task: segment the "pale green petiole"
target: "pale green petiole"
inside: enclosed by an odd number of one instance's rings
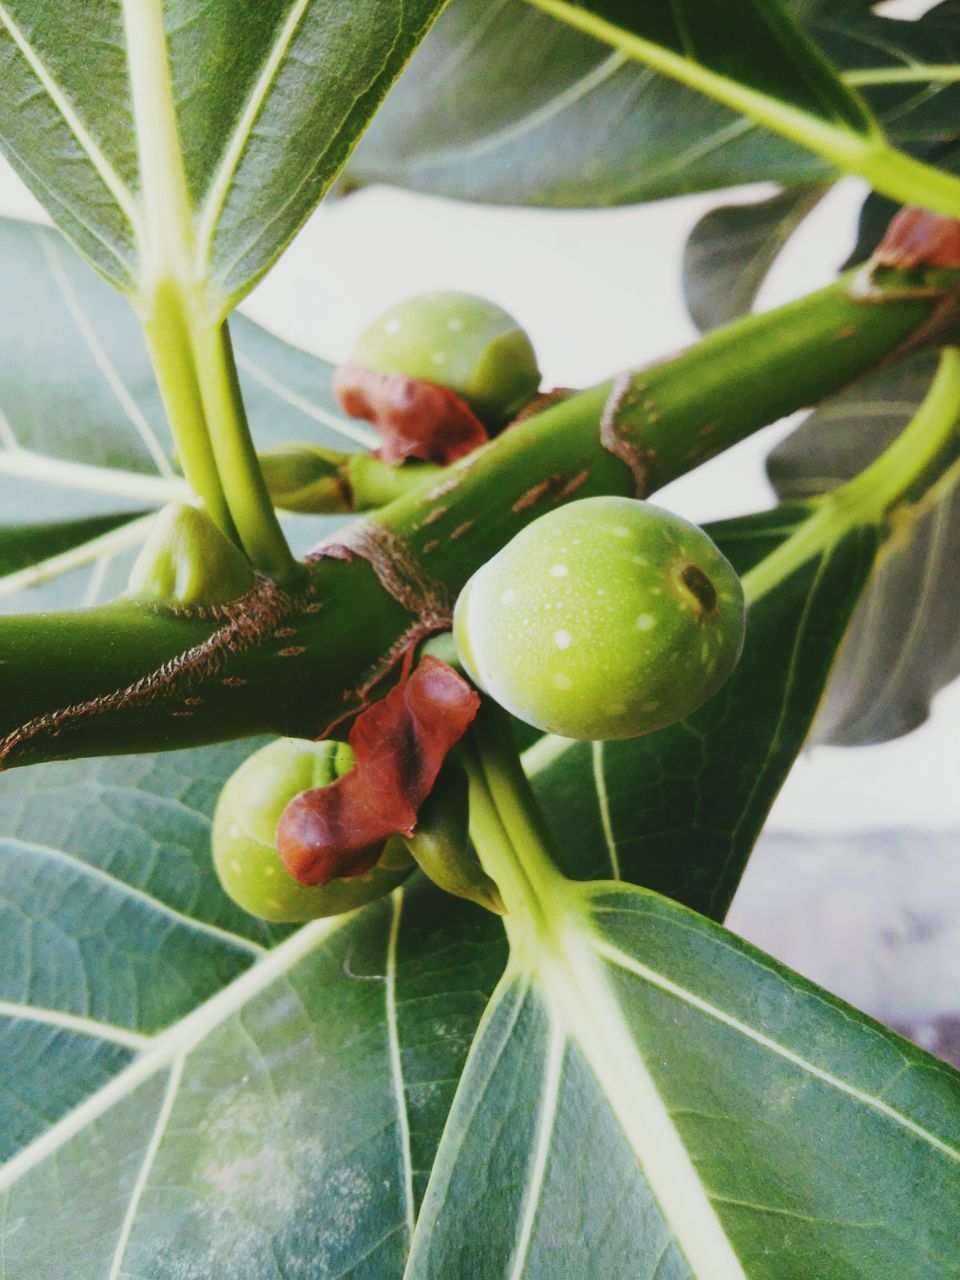
[[[810,560],[816,558],[856,528],[882,524],[891,510],[904,500],[949,448],[960,427],[960,350],[950,346],[942,351],[938,370],[926,396],[911,422],[880,457],[853,479],[812,503],[812,514],[778,548],[743,576],[743,586],[748,607]]]
[[[890,145],[877,124],[863,133],[816,118],[811,114],[714,71],[693,59],[628,31],[569,0],[527,0],[534,7],[663,74],[719,102],[760,125],[820,155],[844,171],[862,176],[879,192],[901,202],[915,204],[949,216],[960,217],[960,179],[915,159]],[[889,73],[882,78],[875,69],[863,84],[896,82]],[[931,79],[955,79],[955,75],[933,75]],[[847,76],[847,83],[853,87],[859,81]]]
[[[563,899],[568,898],[567,883],[550,854],[545,826],[515,747],[507,715],[494,703],[486,699],[474,724],[457,751],[467,771],[470,787],[470,834],[484,870],[497,885],[506,910],[505,923],[515,954],[548,946],[558,915],[563,913]]]
[[[156,375],[187,480],[217,527],[245,550],[253,565],[285,586],[297,582],[302,572],[284,539],[257,462],[239,388],[228,332],[211,294],[205,261],[198,264],[194,215],[186,180],[160,0],[123,0],[122,9],[130,66],[141,181],[137,219],[140,264],[138,286],[132,301],[142,324]]]

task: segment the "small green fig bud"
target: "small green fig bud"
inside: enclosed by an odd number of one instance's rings
[[[604,740],[639,736],[686,717],[720,688],[738,662],[744,635],[744,599],[739,579],[729,563],[702,529],[650,503],[617,497],[595,497],[550,512],[522,531],[468,581],[455,606],[454,635],[463,665],[474,681],[512,714],[535,727],[566,737]]]
[[[261,451],[258,457],[270,497],[274,505],[285,510],[310,514],[335,514],[376,509],[439,477],[443,468],[423,463],[409,463],[404,466],[391,465],[366,452],[340,452],[305,443],[292,443]]]
[[[488,429],[503,426],[536,394],[541,380],[535,353],[527,334],[503,308],[482,298],[454,292],[433,292],[409,298],[393,307],[370,325],[358,338],[351,360],[367,369],[382,373],[395,373],[448,388],[466,402]]]
[[[308,444],[291,443],[258,452],[258,459],[271,500],[277,506],[288,511],[311,513],[345,513],[353,509],[350,489],[344,478],[344,470],[351,455]]]
[[[185,504],[170,504],[160,511],[148,537],[130,573],[126,595],[133,599],[182,608],[225,604],[246,594],[254,585],[254,573],[246,557],[217,527],[203,511]]]
[[[315,742],[283,738],[255,752],[230,777],[224,787],[215,812],[212,836],[214,865],[225,892],[247,912],[274,922],[300,922],[347,911],[388,894],[410,871],[414,863],[398,839],[389,839],[375,867],[357,876],[334,880],[324,886],[305,886],[294,878],[281,863],[275,844],[276,826],[286,805],[298,792],[328,785],[353,767],[353,753],[346,744],[331,741]]]
[[[473,902],[498,914],[504,914],[503,902],[496,884],[483,870],[469,842],[469,786],[466,772],[455,758],[449,756],[430,794],[418,812],[416,826],[411,836],[403,837],[403,842],[424,873],[440,888],[453,895]]]

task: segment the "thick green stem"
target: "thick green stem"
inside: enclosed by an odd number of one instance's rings
[[[882,523],[889,511],[909,496],[943,457],[953,451],[960,422],[960,351],[951,346],[943,350],[937,374],[916,415],[885,452],[856,477],[813,503],[813,512],[784,543],[744,576],[743,583],[748,604],[763,596],[807,562],[823,553],[857,527]]]
[[[270,731],[312,737],[356,707],[367,684],[417,631],[412,625],[419,606],[436,628],[467,577],[528,523],[557,504],[599,494],[650,493],[773,420],[830,394],[900,349],[954,334],[950,294],[916,297],[889,280],[867,298],[849,297],[845,281],[784,308],[734,324],[677,356],[631,376],[579,393],[503,433],[490,444],[364,522],[359,553],[317,560],[309,566],[309,588],[299,598],[275,598],[241,644],[230,628],[208,656],[210,637],[223,626],[223,616],[170,614],[129,603],[67,614],[0,618],[0,745],[7,765],[47,758],[183,746]],[[90,704],[65,730],[60,708]]]
[[[201,396],[214,457],[234,526],[241,544],[254,566],[284,586],[294,585],[303,579],[303,569],[293,557],[277,519],[256,454],[245,412],[227,323],[212,325],[194,322],[191,332]]]

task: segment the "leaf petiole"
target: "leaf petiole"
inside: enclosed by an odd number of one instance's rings
[[[531,958],[549,942],[561,917],[567,882],[549,851],[549,838],[539,807],[522,767],[506,713],[486,698],[473,725],[457,749],[470,783],[470,835],[484,869],[498,887],[506,909],[505,924],[515,953],[530,950]]]
[[[228,325],[225,321],[217,324],[194,323],[192,327],[192,345],[195,356],[199,385],[213,457],[239,541],[254,566],[284,586],[294,585],[302,579],[305,571],[292,554],[279,524],[255,450],[242,398]]]
[[[748,606],[770,591],[808,561],[825,552],[854,528],[883,523],[894,508],[908,497],[953,446],[960,426],[960,349],[949,346],[942,351],[938,371],[916,415],[885,452],[855,478],[812,503],[811,514],[788,539],[744,576],[743,584]]]

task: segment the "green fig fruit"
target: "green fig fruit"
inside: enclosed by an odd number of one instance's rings
[[[173,503],[161,510],[131,571],[126,592],[128,598],[172,607],[187,608],[225,604],[246,594],[255,583],[254,573],[247,558],[217,527],[202,510],[185,504]]]
[[[527,334],[505,310],[486,299],[455,292],[431,292],[402,301],[374,321],[358,338],[351,360],[365,368],[379,373],[395,373],[446,387],[465,401],[487,428],[497,429],[510,420],[537,392],[541,378],[534,350]]]
[[[285,869],[276,850],[275,835],[280,814],[294,795],[306,790],[328,785],[353,766],[353,754],[346,744],[331,741],[315,742],[284,737],[260,749],[242,763],[225,784],[215,811],[212,836],[214,864],[223,888],[236,903],[251,914],[275,922],[300,922],[345,912],[388,894],[415,866],[399,839],[389,839],[375,867],[359,875],[335,880],[324,886],[305,886]]]
[[[569,738],[616,739],[639,736],[686,717],[719,689],[738,662],[744,635],[744,597],[736,572],[703,530],[653,504],[619,497],[594,497],[551,511],[523,530],[469,580],[455,605],[454,636],[462,663],[475,683],[515,716],[537,728]]]

